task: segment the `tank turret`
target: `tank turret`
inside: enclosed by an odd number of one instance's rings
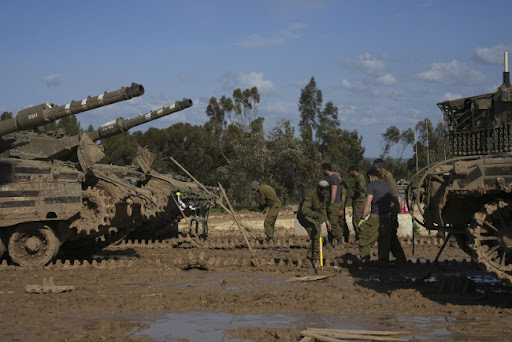
[[[24,159],[35,159],[39,160],[54,159],[66,160],[67,159],[73,159],[76,155],[76,149],[80,143],[80,135],[67,136],[63,134],[61,135],[50,135],[42,133],[28,132],[18,132],[13,140],[16,142],[15,147],[9,150],[9,156]],[[188,108],[192,106],[192,100],[188,99],[184,99],[181,101],[176,101],[174,104],[157,109],[130,119],[119,118],[102,124],[97,130],[84,132],[92,141],[96,141],[126,132],[132,128]]]

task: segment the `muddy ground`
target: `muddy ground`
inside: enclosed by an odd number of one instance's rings
[[[430,238],[426,244],[416,244],[412,256],[412,245],[404,243],[404,249],[410,261],[405,264],[381,265],[373,262],[364,267],[357,262],[357,246],[351,242],[343,249],[324,249],[326,265],[315,274],[314,268],[303,268],[298,261],[305,258],[306,248],[298,246],[258,246],[253,250],[261,266],[251,265],[251,252],[246,248],[238,248],[224,244],[230,237],[242,241],[241,235],[228,216],[217,214],[211,217],[209,247],[172,248],[169,244],[138,245],[132,244],[111,247],[97,255],[94,264],[84,262],[81,266],[55,265],[41,269],[18,269],[4,264],[0,269],[0,341],[299,341],[303,330],[310,328],[393,331],[401,334],[392,337],[407,340],[438,341],[509,341],[512,306],[512,290],[478,269],[456,246],[448,246],[441,255],[440,264],[433,266],[426,260],[434,260],[439,248]],[[293,235],[293,211],[280,213],[277,225],[279,239]],[[246,213],[242,217],[255,234],[262,236],[263,215]],[[26,293],[26,285],[50,285],[39,290],[51,291],[51,280],[57,286],[71,286],[75,288],[61,288],[62,293]],[[325,279],[305,278],[324,275]]]

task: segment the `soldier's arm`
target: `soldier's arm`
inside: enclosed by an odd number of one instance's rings
[[[390,172],[387,172],[386,175],[386,181],[392,188],[395,196],[399,196],[398,195],[397,183],[393,176]]]
[[[338,190],[338,186],[336,185],[332,185],[331,188],[331,195],[330,202],[329,202],[331,205],[335,203],[337,191]]]
[[[367,217],[370,212],[371,208],[371,204],[373,197],[373,195],[372,194],[368,194],[366,197],[366,200],[364,204],[363,213],[362,217],[365,218]]]
[[[259,192],[259,196],[258,207],[261,211],[262,210],[265,208],[265,193],[261,189],[257,192]]]

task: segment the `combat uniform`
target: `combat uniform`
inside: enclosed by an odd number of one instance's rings
[[[340,179],[341,199],[341,205],[339,219],[338,221],[342,232],[344,242],[348,242],[350,233],[346,220],[346,204],[348,196],[348,187],[346,183]]]
[[[340,180],[337,175],[333,173],[328,177],[329,189],[329,193],[326,199],[327,203],[327,212],[329,221],[331,224],[331,230],[328,234],[328,239],[335,244],[341,244],[343,235],[343,225],[340,225],[339,221],[340,217],[340,210],[342,209],[341,192],[341,187]],[[333,185],[337,187],[334,204],[330,204],[332,187]]]
[[[265,184],[261,184],[258,191],[259,195],[258,203],[258,207],[260,210],[264,210],[268,208],[268,212],[266,215],[264,222],[264,227],[265,233],[268,239],[272,239],[274,237],[275,225],[281,204],[279,199],[276,193],[272,187]]]
[[[393,203],[391,215],[391,241],[390,250],[393,256],[399,261],[405,261],[406,259],[405,254],[399,240],[397,236],[398,225],[398,215],[400,208],[398,201],[395,202],[397,203]],[[385,170],[381,176],[381,179],[392,187],[393,192],[398,200],[398,192],[397,183],[395,179],[389,171]]]
[[[371,247],[378,240],[378,257],[379,261],[389,261],[389,254],[391,237],[390,233],[391,229],[391,207],[393,192],[391,186],[382,180],[376,180],[367,185],[366,196],[372,195],[371,209],[370,216],[360,227],[359,244],[359,248],[361,260],[369,260]]]
[[[359,239],[360,227],[359,229],[358,224],[362,218],[363,211],[364,207],[365,198],[366,184],[365,178],[360,172],[355,178],[352,196],[352,222],[357,240]]]
[[[327,221],[327,210],[325,198],[319,198],[317,187],[309,191],[304,198],[300,206],[297,214],[297,218],[299,222],[307,231],[311,240],[311,246],[308,252],[307,257],[311,260],[317,260],[319,253],[319,239],[321,232],[321,223]]]

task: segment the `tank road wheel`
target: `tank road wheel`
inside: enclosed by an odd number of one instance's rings
[[[512,202],[501,200],[495,203],[485,205],[482,211],[478,212],[474,215],[473,225],[470,230],[472,237],[469,246],[473,251],[478,263],[487,271],[492,273],[512,287]]]
[[[39,266],[43,266],[49,263],[59,253],[60,242],[51,228],[41,223],[34,223],[18,226],[10,237],[8,245],[9,255],[13,262],[23,267]]]

